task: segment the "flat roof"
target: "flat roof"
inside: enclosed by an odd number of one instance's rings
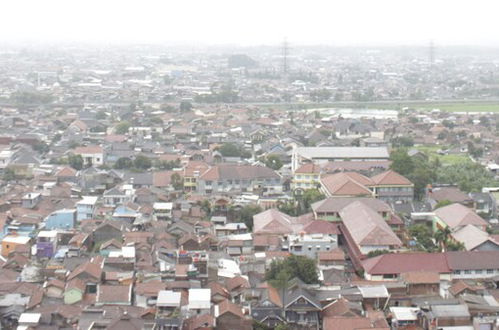
[[[32,238],[25,236],[5,236],[2,241],[5,242],[13,243],[18,244],[27,244],[30,240]]]
[[[160,290],[158,294],[157,303],[155,304],[159,307],[178,307],[180,306],[181,298],[181,293],[179,292],[175,292],[171,290]]]
[[[339,158],[343,159],[348,158],[374,158],[389,159],[389,153],[387,147],[299,147],[294,151],[298,154],[306,158],[312,159],[315,158],[331,159],[332,158]]]

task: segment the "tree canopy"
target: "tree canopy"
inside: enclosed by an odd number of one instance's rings
[[[265,278],[270,284],[282,282],[286,279],[292,279],[296,277],[308,284],[318,283],[318,276],[315,261],[312,259],[302,256],[291,255],[285,259],[277,261],[275,260],[272,261],[269,268],[266,273]]]

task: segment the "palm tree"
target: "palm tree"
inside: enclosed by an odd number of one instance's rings
[[[285,270],[281,270],[274,279],[268,282],[272,285],[271,286],[277,289],[281,289],[282,295],[282,317],[284,321],[286,320],[285,311],[285,295],[286,291],[290,284],[290,279],[291,277],[289,273]]]
[[[449,227],[446,227],[442,229],[439,229],[435,232],[434,237],[436,244],[440,246],[442,250],[444,253],[446,249],[452,232]]]

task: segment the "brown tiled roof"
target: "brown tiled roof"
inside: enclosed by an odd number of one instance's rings
[[[55,174],[56,177],[72,177],[76,176],[77,171],[69,167],[64,167]]]
[[[331,234],[336,235],[340,233],[336,224],[332,222],[323,220],[314,220],[308,224],[303,227],[303,232],[310,234],[322,233],[323,234]]]
[[[340,216],[344,226],[357,245],[381,246],[390,245],[401,246],[402,243],[382,217],[376,212],[361,202],[354,202],[340,211]]]
[[[235,276],[235,277],[227,279],[225,285],[226,283],[226,286],[227,290],[232,291],[236,289],[244,288],[248,288],[250,287],[249,283],[247,279],[241,276]]]
[[[201,179],[209,181],[214,181],[222,179],[225,180],[235,180],[254,179],[275,178],[279,178],[279,175],[273,170],[267,167],[260,166],[244,165],[219,165],[211,168],[203,174],[201,175]]]
[[[470,209],[463,205],[458,203],[453,203],[455,204],[448,205],[435,210],[435,214],[452,229],[470,224],[476,226],[485,227],[489,224]]]
[[[308,174],[314,173],[319,174],[321,170],[320,166],[317,165],[313,163],[308,163],[299,167],[295,172],[295,173]]]
[[[411,284],[438,284],[440,280],[440,276],[439,273],[435,272],[421,271],[412,271],[414,272],[410,272],[402,273],[401,276],[406,283]]]
[[[323,328],[329,330],[342,329],[355,330],[372,328],[372,323],[368,318],[362,317],[348,317],[328,316],[323,319]]]
[[[321,261],[344,261],[345,259],[345,255],[344,251],[340,248],[337,248],[330,251],[323,251],[318,253],[318,259]]]
[[[366,272],[370,274],[397,274],[416,271],[425,271],[443,273],[447,273],[452,272],[448,264],[445,255],[441,253],[428,253],[418,252],[416,253],[402,253],[386,254],[364,260],[362,263]]]
[[[166,284],[158,280],[159,281],[154,281],[142,283],[141,282],[137,283],[136,284],[134,288],[135,293],[144,296],[157,296],[158,292],[162,290],[165,290],[167,286]]]
[[[102,271],[101,264],[96,263],[92,262],[89,262],[82,264],[75,269],[69,274],[68,279],[69,280],[71,280],[76,277],[83,273],[85,273],[89,275],[95,279],[100,281],[102,273]]]
[[[74,153],[77,154],[96,154],[101,153],[103,152],[103,148],[99,146],[85,146],[81,147],[78,147],[74,149]]]
[[[98,303],[107,303],[111,304],[114,303],[131,303],[131,285],[99,285],[98,289],[97,300]]]
[[[372,191],[366,186],[374,184],[370,179],[360,174],[353,172],[342,172],[334,174],[325,176],[321,178],[321,183],[327,190],[331,195],[338,195],[345,196],[343,195],[354,196],[368,196],[372,195]]]
[[[229,299],[230,295],[228,291],[224,286],[217,282],[210,282],[209,284],[208,282],[208,287],[211,289],[211,293],[212,297],[217,294]]]
[[[433,189],[429,196],[438,202],[439,201],[448,200],[455,203],[459,203],[468,202],[472,200],[470,197],[456,187],[437,187]]]
[[[233,303],[226,299],[227,300],[225,300],[218,304],[219,310],[219,316],[224,314],[226,313],[230,313],[240,318],[241,318],[245,317],[240,306]]]
[[[412,185],[412,182],[408,180],[408,179],[396,172],[392,170],[387,171],[379,174],[372,177],[371,178],[372,181],[377,185]]]

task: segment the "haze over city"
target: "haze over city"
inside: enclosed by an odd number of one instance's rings
[[[314,1],[241,1],[219,0],[156,1],[114,0],[106,1],[23,0],[19,1],[5,1],[1,4],[0,19],[0,40],[12,42],[55,42],[143,43],[220,44],[253,45],[274,44],[286,37],[296,44],[310,45],[315,44],[364,46],[373,45],[406,45],[425,44],[431,39],[442,45],[498,45],[496,14],[499,8],[499,4],[494,0],[460,1],[445,0],[401,1],[394,0]]]

